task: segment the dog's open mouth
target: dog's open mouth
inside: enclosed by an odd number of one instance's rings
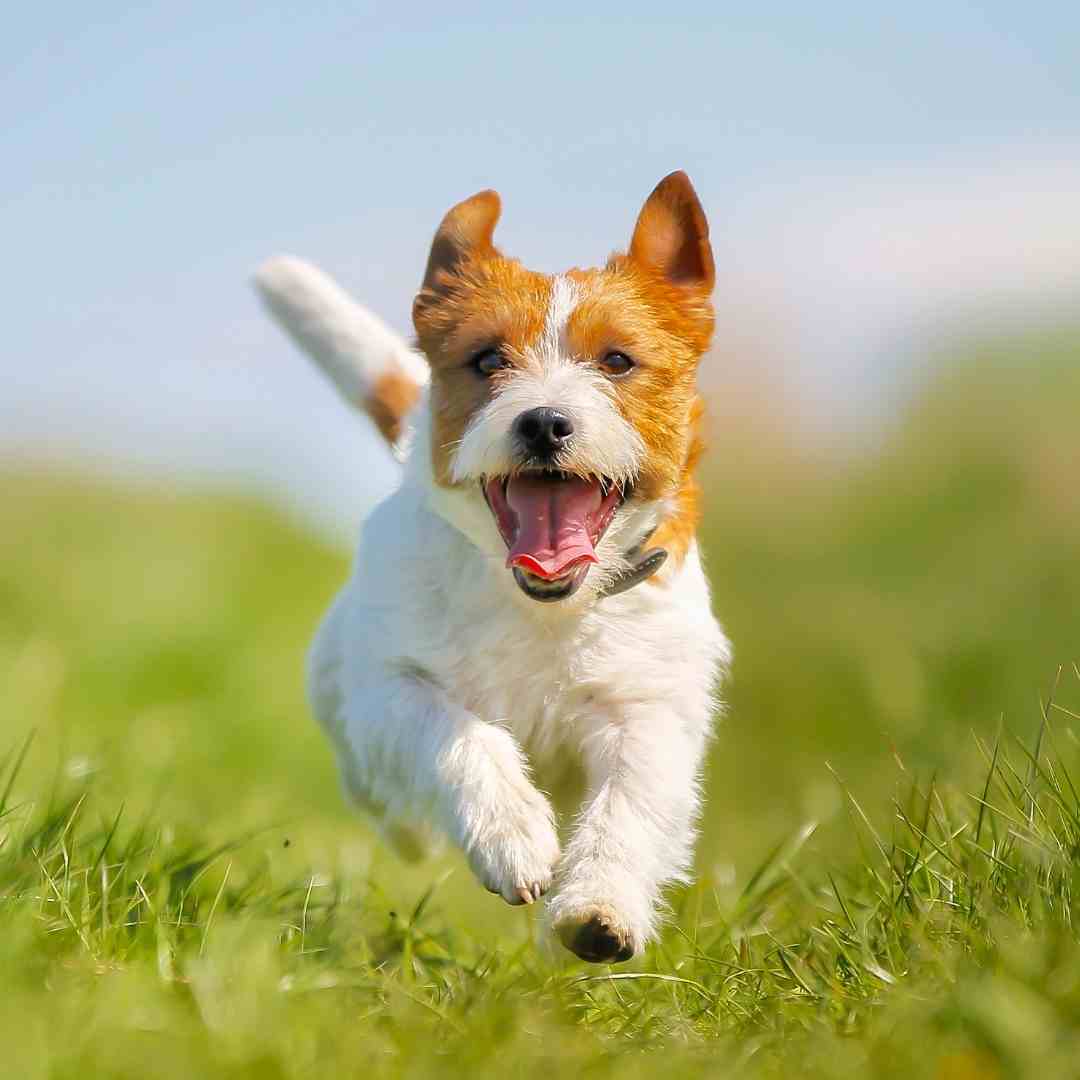
[[[563,472],[547,470],[487,478],[482,483],[482,490],[509,551],[506,562],[520,588],[533,599],[546,602],[561,600],[575,592],[586,578],[591,565],[599,561],[595,550],[628,492],[625,487],[598,477],[587,478]]]

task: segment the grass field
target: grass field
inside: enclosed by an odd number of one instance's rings
[[[748,428],[716,433],[705,542],[717,605],[737,649],[727,708],[710,761],[698,884],[671,897],[674,916],[662,943],[631,965],[596,969],[548,946],[533,912],[509,908],[477,887],[456,855],[416,868],[400,864],[344,806],[329,753],[302,704],[301,657],[317,618],[347,569],[347,560],[269,510],[242,500],[119,489],[69,476],[0,471],[0,1058],[3,1077],[246,1077],[498,1075],[1003,1078],[1080,1076],[1080,924],[1072,906],[1080,864],[1080,423],[1080,334],[1061,333],[974,349],[951,365],[878,447],[853,461],[812,460]]]

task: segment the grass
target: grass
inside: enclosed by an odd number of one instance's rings
[[[548,947],[534,915],[504,906],[476,887],[456,855],[414,869],[398,863],[342,803],[329,754],[303,707],[299,658],[316,620],[346,568],[345,559],[268,510],[239,499],[176,496],[38,474],[0,472],[0,860],[0,1039],[6,1076],[247,1077],[573,1074],[992,1078],[1077,1076],[1080,1057],[1080,940],[1072,905],[1080,858],[1080,675],[1073,663],[1080,598],[1079,336],[1064,333],[976,348],[914,406],[898,429],[857,463],[803,460],[744,431],[717,432],[705,538],[717,602],[737,648],[727,716],[712,753],[697,885],[672,896],[673,918],[662,942],[634,965],[594,969]]]
[[[832,871],[803,866],[809,825],[773,849],[730,902],[703,884],[679,897],[675,931],[633,970],[589,970],[536,948],[527,932],[499,937],[462,934],[440,904],[438,880],[400,906],[369,873],[340,865],[328,874],[297,873],[278,855],[280,828],[216,844],[199,835],[179,837],[155,815],[103,818],[92,811],[92,784],[80,776],[44,805],[10,805],[28,742],[5,763],[0,818],[5,824],[0,862],[7,1031],[11,1075],[180,1076],[423,1075],[429,1071],[534,1075],[560,1068],[602,1075],[723,1066],[733,1075],[790,1075],[795,1062],[802,1076],[1068,1076],[1080,1058],[1080,955],[1072,902],[1080,868],[1080,799],[1057,742],[1055,719],[1078,719],[1065,705],[1048,703],[1037,752],[1003,733],[991,744],[976,740],[985,779],[971,793],[911,781],[883,827],[877,827],[841,780],[852,839],[861,856]]]

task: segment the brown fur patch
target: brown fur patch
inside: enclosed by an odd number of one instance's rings
[[[704,407],[699,397],[692,406],[691,419],[692,432],[688,457],[683,469],[680,486],[675,498],[675,510],[664,519],[648,542],[648,547],[661,547],[668,551],[670,563],[675,566],[681,565],[694,538],[702,516],[701,491],[695,476],[695,468],[704,452],[705,446],[701,431],[704,420]],[[658,584],[662,579],[662,574],[649,579],[649,584]]]
[[[414,322],[420,346],[431,364],[432,464],[436,483],[451,487],[451,458],[474,413],[496,393],[502,381],[513,376],[514,364],[522,361],[527,348],[536,342],[542,332],[552,287],[550,277],[527,270],[519,263],[496,254],[467,261],[452,280],[444,280],[441,293],[423,289],[414,304]],[[499,346],[510,365],[507,370],[484,379],[470,364],[477,352],[492,346]]]
[[[648,450],[636,488],[645,499],[673,498],[681,487],[692,438],[691,422],[696,395],[696,372],[699,359],[708,344],[712,328],[712,313],[707,294],[671,285],[622,256],[614,257],[605,270],[590,274],[585,295],[567,323],[567,337],[574,354],[595,362],[611,351],[625,352],[636,365],[627,375],[611,380],[616,406],[643,439]]]
[[[405,416],[412,410],[420,395],[420,389],[415,380],[403,372],[392,359],[386,372],[378,378],[364,404],[366,409],[387,441],[394,445],[401,436]]]

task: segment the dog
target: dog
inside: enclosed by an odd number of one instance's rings
[[[665,886],[689,880],[701,793],[701,768],[731,647],[714,617],[696,542],[701,497],[694,473],[702,451],[703,414],[695,374],[712,336],[714,267],[705,215],[687,175],[675,171],[644,202],[628,248],[598,268],[544,276],[501,254],[492,240],[502,205],[495,191],[483,191],[451,208],[437,229],[413,312],[416,351],[308,263],[282,255],[259,268],[255,282],[272,314],[406,459],[400,486],[364,522],[354,572],[321,624],[309,655],[308,683],[312,709],[335,747],[345,788],[406,856],[421,856],[439,830],[459,845],[480,882],[513,906],[546,899],[548,922],[565,947],[587,962],[619,963],[639,954],[659,931]],[[569,761],[583,771],[585,795],[562,844],[551,804],[533,774]]]

